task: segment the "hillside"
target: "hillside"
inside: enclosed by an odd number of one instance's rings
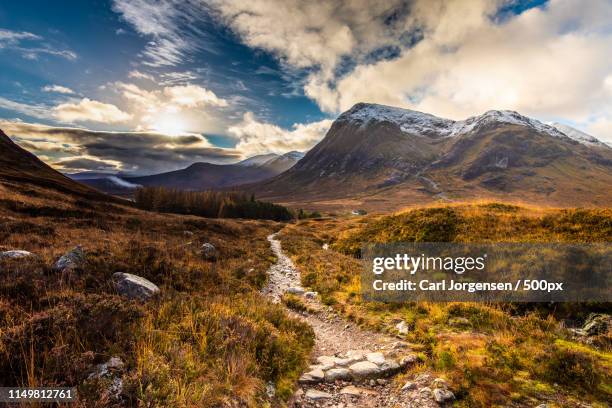
[[[34,155],[18,146],[0,129],[0,184],[23,191],[33,186],[44,189],[49,189],[55,192],[59,192],[73,196],[104,201],[116,201],[116,199],[106,196],[91,188],[77,182],[54,170],[40,160]]]
[[[411,204],[486,198],[515,200],[519,197],[533,202],[555,205],[606,205],[612,197],[612,148],[602,143],[597,143],[573,133],[569,136],[558,129],[511,111],[492,111],[461,121],[453,121],[418,112],[374,104],[357,104],[336,120],[323,140],[305,155],[304,159],[283,174],[254,186],[261,197],[291,204],[298,201],[310,203],[314,207],[392,209]]]
[[[283,155],[272,154],[255,156],[238,163],[223,165],[207,163],[195,163],[184,169],[152,175],[136,177],[127,177],[109,176],[79,180],[84,183],[106,193],[121,196],[131,196],[134,190],[140,186],[153,187],[163,187],[197,191],[228,188],[240,185],[258,182],[275,176],[291,168],[303,155],[298,152],[290,152]]]

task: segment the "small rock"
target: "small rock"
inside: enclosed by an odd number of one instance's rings
[[[608,332],[610,326],[612,326],[612,317],[609,315],[601,313],[591,313],[588,317],[582,329],[588,336],[593,336],[606,333]]]
[[[382,364],[385,362],[385,358],[383,354],[379,352],[376,352],[372,353],[368,353],[365,358],[369,361],[378,365]]]
[[[315,299],[317,297],[318,293],[313,291],[309,291],[304,293],[304,297],[308,298],[309,299]]]
[[[345,368],[332,368],[325,372],[325,380],[328,382],[333,382],[337,380],[346,380],[350,379],[351,375],[349,370]]]
[[[369,381],[369,385],[373,387],[376,386],[376,380],[374,379],[370,379]]]
[[[188,230],[184,231],[183,230],[183,234],[186,236],[192,236],[195,234],[191,231],[186,231]]]
[[[328,243],[324,243],[322,246],[323,251],[324,250],[328,250],[329,249],[329,245]]]
[[[215,247],[215,246],[210,243],[205,243],[201,246],[200,250],[202,257],[206,260],[216,260],[217,258],[217,251]]]
[[[363,361],[352,364],[349,368],[353,376],[357,378],[363,378],[372,376],[378,374],[380,370],[376,364],[369,361]]]
[[[274,383],[272,382],[268,382],[266,386],[266,394],[268,397],[269,398],[273,398],[276,394],[276,388]]]
[[[326,392],[314,389],[310,389],[306,391],[305,396],[306,398],[314,400],[319,400],[332,398],[332,395]]]
[[[395,360],[391,359],[387,359],[389,360],[385,360],[385,362],[380,365],[381,372],[385,375],[390,375],[396,372],[400,369],[400,366]]]
[[[361,360],[365,358],[365,354],[370,353],[366,351],[356,350],[350,350],[346,352],[346,357],[354,359],[356,361]]]
[[[299,398],[303,396],[304,395],[304,391],[300,388],[299,388],[295,391],[294,396],[295,398]]]
[[[430,395],[432,391],[431,392],[431,388],[427,387],[424,387],[419,390],[420,395],[421,394],[425,394]]]
[[[455,399],[454,395],[451,391],[446,389],[437,388],[433,390],[432,394],[435,401],[440,404],[444,404]]]
[[[399,361],[399,365],[403,368],[405,368],[413,364],[418,361],[418,356],[414,354],[408,354],[410,355],[403,356]]]
[[[90,379],[100,378],[104,377],[108,377],[115,373],[122,371],[124,367],[123,361],[118,357],[111,357],[106,363],[98,364],[95,369],[88,377]]]
[[[65,254],[60,257],[55,263],[53,267],[53,271],[60,272],[73,270],[79,267],[84,263],[85,259],[85,254],[80,245],[79,245],[74,248]]]
[[[23,250],[10,250],[8,251],[0,252],[0,258],[19,259],[33,256],[34,254],[30,252]]]
[[[448,388],[448,384],[447,381],[441,378],[436,378],[432,383],[433,387],[436,388],[446,389]]]
[[[548,408],[548,404],[541,404],[536,407],[537,408]]]
[[[286,291],[286,293],[297,295],[302,295],[306,292],[305,291],[303,288],[299,287],[289,287]]]
[[[159,293],[160,289],[154,284],[146,279],[139,276],[127,273],[117,272],[113,276],[118,293],[130,299],[147,300]]]
[[[334,360],[335,365],[345,367],[343,366],[347,366],[352,363],[356,361],[350,358],[340,358],[336,357]]]
[[[400,389],[403,391],[411,390],[416,389],[416,384],[412,382],[409,381],[404,384],[404,386]]]
[[[334,367],[335,365],[336,358],[332,356],[321,356],[317,358],[317,360],[319,367],[323,370],[327,370]]]
[[[423,374],[419,374],[415,379],[416,382],[427,382],[430,380],[431,376],[432,375],[425,373],[421,373]]]
[[[408,334],[409,330],[409,327],[406,322],[402,320],[395,326],[396,329],[400,335],[404,335]]]
[[[341,389],[339,393],[343,395],[347,395],[349,396],[356,397],[360,396],[363,392],[363,390],[353,385],[349,385]]]
[[[448,324],[451,326],[461,327],[462,326],[468,326],[470,325],[470,321],[466,318],[462,317],[453,317],[448,320]]]
[[[376,380],[376,383],[381,386],[386,384],[388,382],[384,379],[380,378]]]

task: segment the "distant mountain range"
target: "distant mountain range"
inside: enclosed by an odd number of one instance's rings
[[[567,126],[550,126],[512,111],[492,111],[461,121],[454,121],[419,112],[380,105],[360,103],[338,117],[323,140],[306,154],[304,158],[286,172],[249,187],[261,198],[297,205],[307,203],[353,207],[389,208],[439,200],[456,200],[480,198],[500,198],[558,205],[610,205],[612,201],[612,148],[592,137]]]
[[[225,165],[206,163],[195,163],[184,169],[147,176],[128,176],[104,174],[96,174],[91,177],[87,177],[87,173],[71,174],[72,178],[97,189],[113,195],[128,196],[132,194],[133,190],[141,186],[159,186],[197,191],[213,189],[222,189],[256,182],[273,177],[289,169],[302,158],[304,154],[299,152],[291,152],[281,155],[272,153],[263,155],[254,156],[238,163]]]

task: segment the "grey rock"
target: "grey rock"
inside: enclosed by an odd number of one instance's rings
[[[94,371],[87,377],[90,379],[95,379],[99,378],[108,377],[119,372],[123,370],[124,364],[122,360],[118,357],[111,357],[107,362],[100,364],[96,366]]]
[[[462,317],[453,317],[448,320],[448,324],[451,326],[459,327],[464,326],[468,326],[470,325],[470,321],[466,318]]]
[[[376,352],[372,352],[374,353],[369,353],[366,355],[366,359],[371,362],[376,364],[379,365],[383,364],[385,362],[385,358],[383,354],[384,353]]]
[[[402,320],[402,321],[398,323],[395,327],[398,332],[400,335],[404,335],[408,334],[409,330],[409,327],[406,322]]]
[[[289,287],[288,289],[287,287],[286,293],[297,295],[302,295],[306,292],[305,291],[303,288],[299,287]]]
[[[379,366],[381,370],[381,373],[385,375],[389,375],[393,374],[398,371],[399,371],[400,367],[400,366],[395,360],[391,359],[387,359]]]
[[[304,383],[315,383],[323,381],[325,377],[325,373],[324,372],[320,367],[316,366],[312,367],[311,366],[311,371],[305,373],[300,377],[299,382]]]
[[[447,381],[441,378],[437,378],[432,382],[432,386],[437,389],[437,388],[446,389],[448,388],[448,384]]]
[[[205,243],[201,246],[200,250],[202,257],[206,260],[216,260],[217,258],[217,250],[213,244],[209,243]]]
[[[417,356],[413,354],[408,354],[410,355],[403,356],[399,361],[399,365],[403,368],[405,368],[413,364],[418,361],[418,357]]]
[[[268,382],[266,386],[266,394],[268,397],[269,398],[274,398],[274,397],[276,394],[276,388],[274,383],[272,382]]]
[[[402,391],[406,391],[416,389],[416,384],[413,382],[407,381],[401,389]]]
[[[379,367],[375,363],[368,361],[363,361],[352,364],[349,368],[353,377],[358,378],[364,378],[371,377],[377,375],[380,371]]]
[[[30,252],[23,250],[10,250],[8,251],[0,252],[0,258],[18,259],[30,257],[34,256],[34,254]]]
[[[313,291],[309,291],[304,293],[304,297],[308,298],[309,299],[315,299],[317,297],[318,293]]]
[[[453,393],[449,390],[440,388],[437,388],[433,390],[432,395],[435,401],[440,404],[444,404],[451,401],[455,399],[455,397]]]
[[[314,400],[319,400],[332,398],[332,395],[326,392],[317,390],[315,389],[310,389],[306,391],[305,396],[306,398]]]
[[[337,380],[347,380],[351,378],[350,372],[348,369],[344,368],[332,368],[325,372],[325,380],[328,382],[333,382]]]
[[[356,397],[360,396],[363,392],[363,390],[353,385],[349,385],[341,389],[339,393],[342,395],[346,395]]]
[[[79,267],[84,263],[85,259],[85,254],[81,246],[79,245],[74,248],[63,255],[57,260],[53,266],[53,270],[59,272],[73,270]]]
[[[147,300],[156,295],[160,292],[160,289],[154,284],[146,279],[136,275],[120,272],[116,272],[113,276],[118,293],[130,299]]]
[[[609,328],[612,324],[612,317],[609,315],[601,313],[591,313],[588,317],[582,329],[588,336],[593,336],[606,333],[608,332]]]

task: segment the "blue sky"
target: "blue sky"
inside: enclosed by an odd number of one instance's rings
[[[612,26],[612,5],[610,0],[594,0],[587,5],[576,0],[526,1],[500,0],[447,1],[437,0],[340,1],[254,0],[247,2],[236,0],[112,0],[47,2],[49,1],[2,2],[0,13],[0,126],[15,140],[61,170],[145,173],[181,168],[195,161],[231,162],[247,156],[273,151],[306,150],[322,138],[334,117],[360,101],[384,103],[460,120],[490,109],[513,109],[544,121],[562,121],[606,140],[612,140]]]

